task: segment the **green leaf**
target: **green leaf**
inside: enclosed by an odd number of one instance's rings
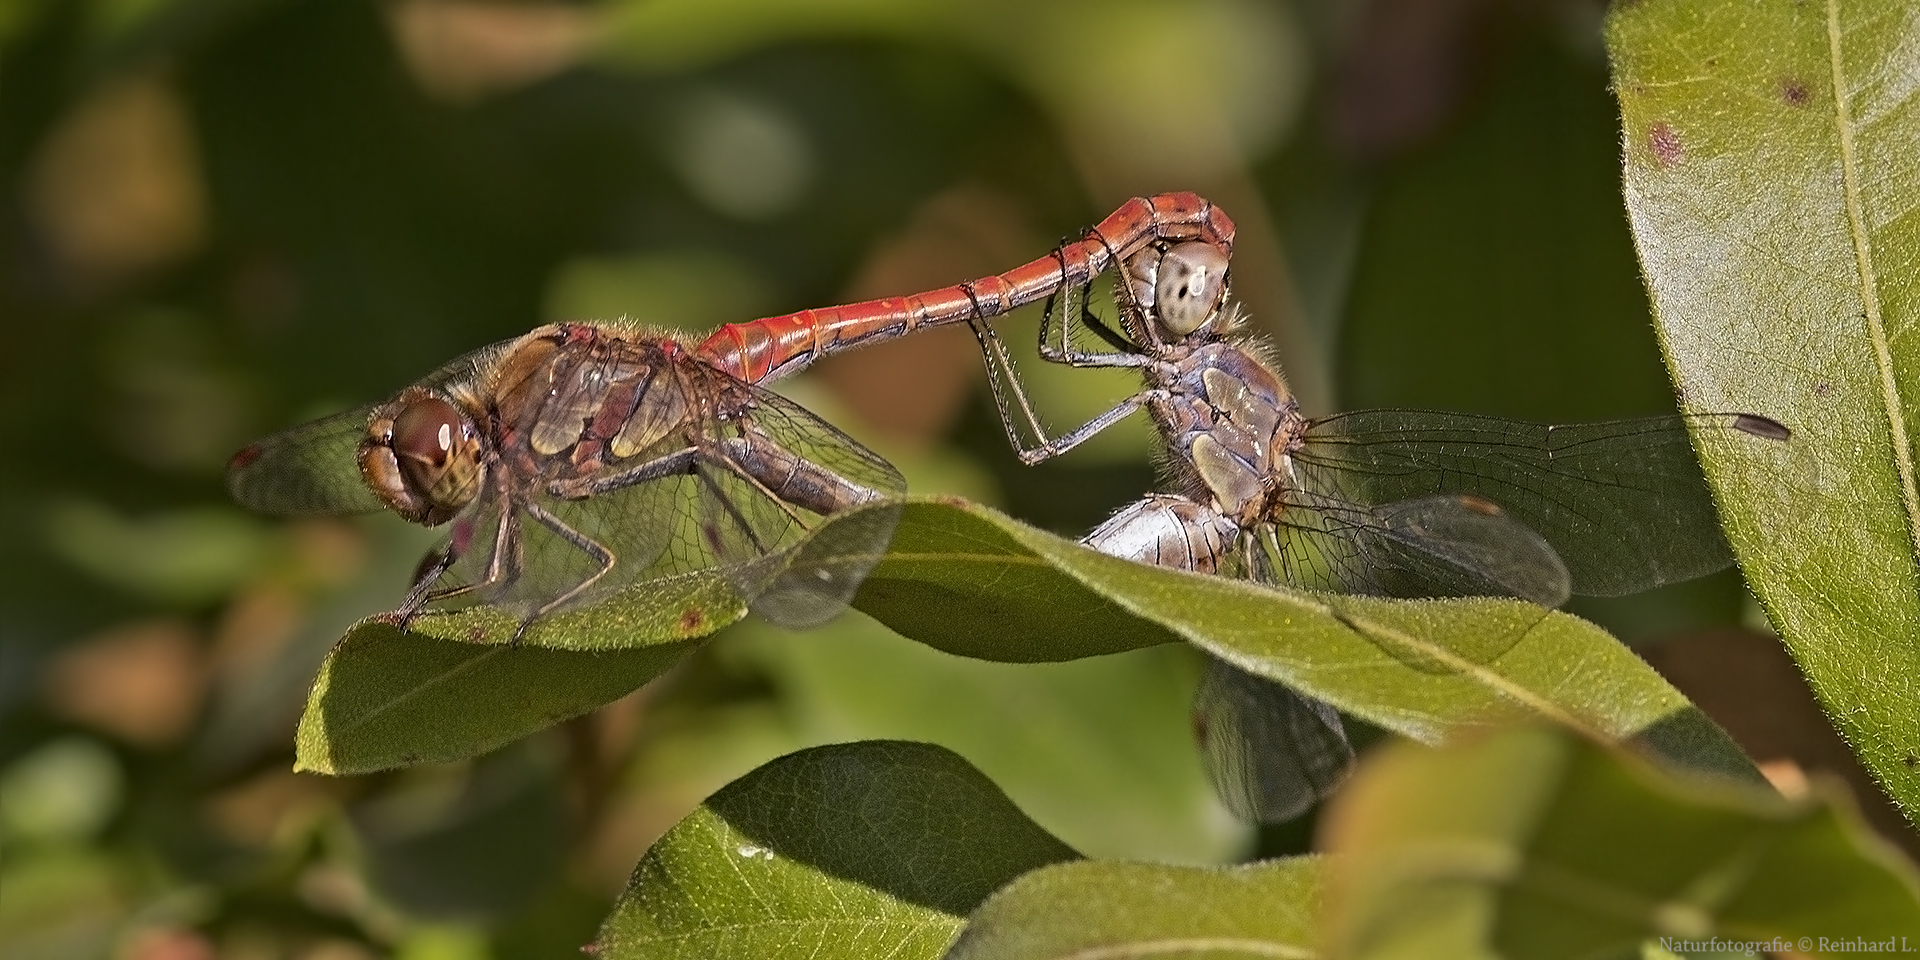
[[[965,932],[946,955],[947,960],[1012,960],[1016,958],[1096,957],[1213,958],[1309,958],[1318,956],[1315,921],[1319,903],[1320,863],[1310,858],[1294,858],[1227,868],[1204,868],[1151,864],[1085,861],[1059,864],[1029,872],[995,894],[969,919]]]
[[[1437,751],[1406,745],[1390,749],[1362,771],[1329,811],[1324,834],[1330,848],[1324,939],[1331,955],[1344,957],[1599,956],[1651,939],[1676,952],[1705,952],[1678,941],[1789,941],[1800,953],[1821,955],[1845,949],[1820,945],[1843,939],[1920,945],[1920,891],[1913,868],[1864,827],[1848,805],[1813,801],[1789,802],[1768,791],[1713,781],[1667,779],[1560,731],[1527,726]]]
[[[1316,595],[1129,563],[1032,528],[984,507],[952,501],[909,501],[892,547],[855,599],[858,607],[907,637],[964,657],[1019,663],[1058,661],[1115,653],[1181,640],[1411,738],[1434,743],[1459,728],[1521,717],[1547,717],[1603,739],[1631,738],[1688,715],[1691,705],[1628,649],[1588,622],[1519,601],[1489,599],[1412,601]],[[506,646],[517,623],[485,609],[419,618],[404,632],[382,617],[363,621],[330,653],[312,693],[298,736],[300,768],[341,774],[473,755],[611,701],[662,672],[690,648],[691,638],[740,612],[724,585],[710,576],[636,587],[601,605],[538,621],[519,647]],[[1716,755],[1694,741],[1689,754]]]
[[[518,645],[510,645],[520,621],[485,607],[419,616],[403,630],[387,614],[369,618],[353,626],[328,654],[312,687],[296,736],[296,769],[339,775],[472,757],[616,700],[664,672],[695,646],[697,639],[743,616],[744,608],[719,576],[699,575],[655,582],[620,593],[605,603],[537,620]]]
[[[1920,392],[1919,287],[1920,219],[1910,215],[1920,196],[1913,145],[1920,140],[1920,101],[1909,83],[1920,23],[1879,2],[1703,3],[1652,0],[1616,7],[1608,31],[1624,130],[1626,199],[1666,350],[1689,409],[1760,412],[1792,428],[1793,440],[1755,459],[1735,460],[1712,448],[1701,450],[1748,580],[1841,732],[1910,817],[1920,810],[1919,715],[1911,709],[1911,691],[1920,680],[1920,570],[1914,546],[1920,531],[1920,492],[1910,435]]]
[[[1179,637],[1248,671],[1274,679],[1408,737],[1433,743],[1462,728],[1522,717],[1546,717],[1604,739],[1631,738],[1693,710],[1684,698],[1616,639],[1584,620],[1511,599],[1462,599],[1411,601],[1312,594],[1137,564],[1113,558],[974,505],[912,501],[904,510],[894,552],[876,568],[855,603],[894,630],[953,653],[1017,662],[1116,652]]]
[[[723,789],[654,844],[637,868],[596,942],[597,956],[611,958],[803,958],[938,957],[959,930],[965,917],[995,889],[1031,869],[1075,858],[1074,852],[1026,819],[995,786],[957,756],[938,747],[895,740],[819,747],[775,760]]]
[[[1189,716],[1201,657],[1179,644],[1052,664],[1011,664],[956,657],[904,639],[867,618],[849,618],[833,628],[800,636],[749,622],[723,640],[728,655],[746,655],[778,684],[783,717],[807,744],[894,737],[935,744],[954,750],[1006,792],[1029,817],[1088,856],[1195,863],[1239,860],[1250,842],[1249,827],[1223,815],[1194,745]]]

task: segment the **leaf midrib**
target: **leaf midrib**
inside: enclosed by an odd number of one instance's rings
[[[1861,295],[1863,314],[1873,349],[1883,406],[1891,436],[1893,456],[1901,487],[1901,501],[1906,519],[1910,553],[1920,557],[1920,482],[1917,482],[1894,363],[1879,299],[1877,273],[1871,249],[1862,198],[1854,135],[1855,125],[1848,109],[1844,79],[1839,0],[1826,0],[1826,20],[1832,101],[1840,158],[1842,186]]]

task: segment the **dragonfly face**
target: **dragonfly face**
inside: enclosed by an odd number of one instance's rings
[[[484,441],[472,417],[422,387],[412,387],[375,411],[357,455],[363,479],[385,505],[409,521],[433,527],[451,519],[478,496],[484,473]]]
[[[1228,294],[1228,256],[1217,244],[1188,242],[1149,249],[1127,260],[1126,289],[1137,309],[1126,311],[1128,323],[1136,326],[1144,320],[1145,329],[1133,329],[1134,335],[1143,341],[1167,346],[1196,335],[1204,338],[1219,319]]]

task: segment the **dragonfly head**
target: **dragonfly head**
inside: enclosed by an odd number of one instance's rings
[[[1161,343],[1173,343],[1210,332],[1220,316],[1228,291],[1228,254],[1213,243],[1186,242],[1162,250],[1150,249],[1137,256],[1128,271],[1134,301],[1145,310],[1147,329],[1139,332]]]
[[[446,522],[474,499],[480,488],[482,449],[479,435],[472,419],[450,403],[421,388],[411,388],[375,412],[358,452],[363,479],[388,507],[410,521],[430,526]]]

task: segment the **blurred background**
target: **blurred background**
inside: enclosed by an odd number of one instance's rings
[[[532,958],[576,955],[648,844],[714,789],[769,758],[809,744],[876,736],[934,740],[965,754],[1046,827],[1088,854],[1216,863],[1306,848],[1309,825],[1256,833],[1231,821],[1208,793],[1185,721],[1197,664],[1174,648],[1044,667],[965,662],[900,639],[856,613],[804,636],[741,623],[654,684],[606,709],[473,762],[339,780],[291,773],[293,727],[317,664],[349,623],[395,605],[429,536],[392,517],[275,523],[228,505],[220,478],[230,452],[266,431],[385,396],[458,354],[551,320],[619,317],[695,334],[728,321],[945,285],[1038,258],[1133,195],[1195,189],[1238,222],[1234,287],[1310,412],[1379,405],[1432,406],[1536,419],[1597,419],[1673,409],[1619,200],[1618,141],[1596,3],[1483,0],[1149,0],[776,2],[772,0],[12,0],[0,5],[0,901],[0,958]],[[900,465],[916,493],[960,493],[1073,537],[1156,484],[1151,437],[1140,417],[1044,468],[1023,468],[1007,452],[969,335],[949,329],[835,358],[779,388]],[[1839,750],[1779,664],[1772,640],[1754,633],[1732,574],[1681,589],[1581,609],[1649,653],[1757,754],[1768,735]],[[1056,427],[1075,425],[1130,392],[1128,379],[1026,363],[1037,400]],[[1000,326],[1031,352],[1033,315]]]

